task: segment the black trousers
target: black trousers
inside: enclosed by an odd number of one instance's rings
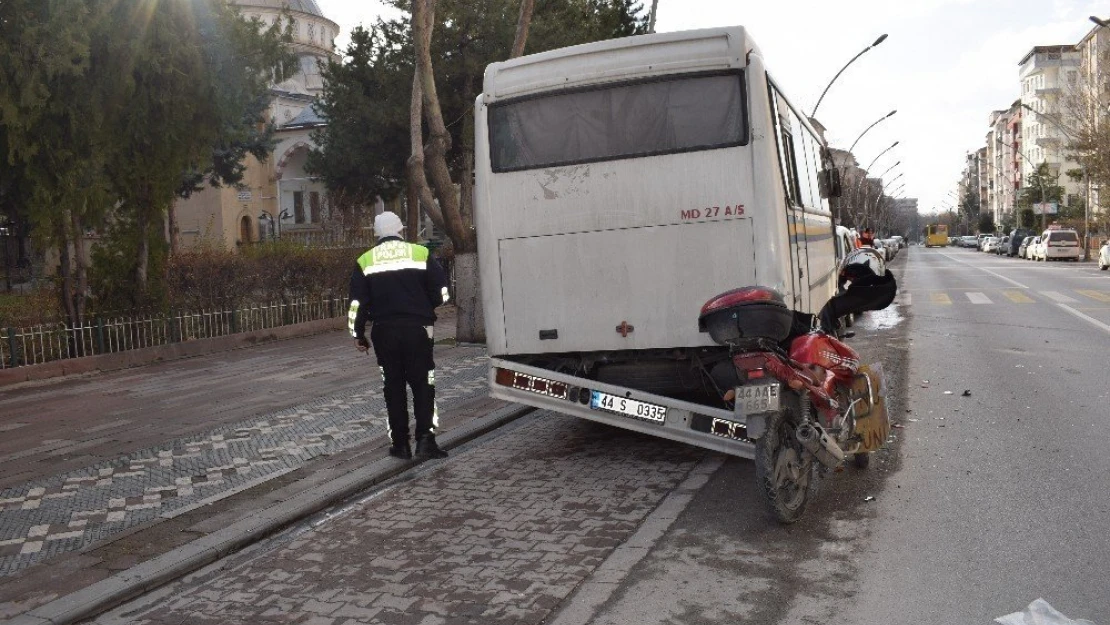
[[[434,434],[438,421],[435,403],[433,340],[426,328],[418,325],[391,325],[373,324],[370,338],[383,377],[385,402],[387,406],[389,434],[394,443],[406,441],[409,435],[409,423],[406,384],[412,391],[415,422],[415,435],[417,439],[427,434]]]

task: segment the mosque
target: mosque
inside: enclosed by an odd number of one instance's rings
[[[311,132],[324,123],[312,105],[324,88],[319,65],[338,59],[334,42],[340,27],[324,15],[315,0],[233,0],[246,18],[257,18],[266,26],[282,19],[282,11],[287,8],[293,21],[293,50],[300,63],[295,76],[271,88],[272,98],[268,114],[276,127],[276,146],[269,158],[261,162],[248,154],[246,170],[241,187],[207,188],[177,202],[175,211],[181,250],[206,244],[230,249],[278,236],[312,242],[320,238],[322,218],[326,217],[327,195],[323,182],[308,177],[305,171],[307,156],[312,145]]]

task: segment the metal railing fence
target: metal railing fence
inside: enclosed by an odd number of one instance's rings
[[[226,310],[177,311],[164,314],[153,314],[125,317],[95,317],[76,327],[63,322],[25,327],[8,327],[0,330],[0,369],[39,364],[65,359],[119,352],[167,344],[222,336],[338,317],[346,315],[346,299],[331,297],[315,299],[303,298],[286,302],[246,305]]]

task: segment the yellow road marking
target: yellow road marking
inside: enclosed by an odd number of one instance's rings
[[[1006,290],[1002,292],[1008,299],[1015,303],[1034,303],[1034,300],[1021,291],[1015,290]]]
[[[930,294],[930,298],[932,303],[939,304],[952,304],[952,300],[950,298],[946,293],[941,293],[935,292]]]
[[[1092,290],[1077,290],[1077,292],[1081,294],[1096,300],[1104,302],[1110,302],[1110,294],[1103,292]]]

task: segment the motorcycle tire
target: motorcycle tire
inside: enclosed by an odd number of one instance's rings
[[[801,518],[809,501],[816,492],[818,477],[815,457],[805,451],[795,436],[795,427],[801,420],[798,411],[785,408],[768,417],[766,433],[755,442],[755,465],[757,481],[770,512],[780,523],[791,524]],[[784,402],[799,403],[792,393],[783,398]]]
[[[870,463],[870,453],[864,452],[853,454],[852,463],[853,461],[853,466],[859,469],[865,469],[869,467]]]

